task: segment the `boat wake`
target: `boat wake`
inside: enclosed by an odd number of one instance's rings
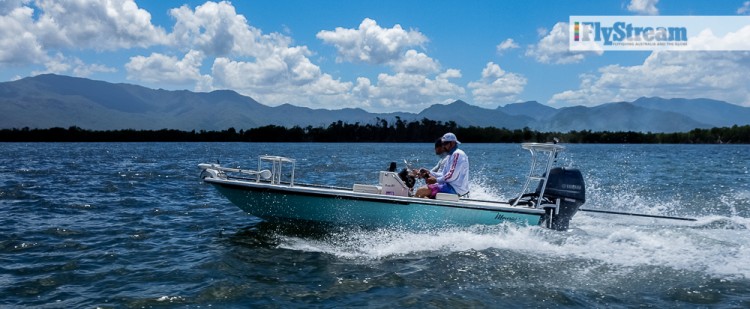
[[[715,216],[705,216],[707,217],[700,218],[695,225],[692,225],[691,228],[697,229],[720,230],[746,230],[750,229],[750,218],[739,217],[735,216],[731,217]]]
[[[468,227],[429,230],[365,229],[354,227],[314,230],[281,228],[276,225],[258,225],[237,234],[240,244],[259,245],[311,253],[321,253],[352,263],[386,263],[396,259],[439,259],[458,254],[476,253],[480,256],[489,255],[540,263],[583,264],[625,272],[637,272],[647,268],[659,268],[654,272],[692,272],[712,278],[750,279],[750,265],[745,260],[750,254],[750,239],[745,235],[750,227],[750,219],[745,213],[750,201],[748,192],[732,191],[721,197],[709,208],[685,207],[685,198],[677,196],[669,199],[660,199],[635,193],[639,190],[624,188],[620,193],[599,189],[596,181],[587,180],[592,190],[587,208],[625,211],[664,216],[685,215],[693,216],[697,221],[683,221],[583,212],[577,213],[569,230],[564,232],[550,230],[536,226],[520,226],[511,223],[491,226],[479,225]],[[513,193],[495,191],[481,183],[481,176],[477,183],[472,183],[471,199],[505,200]],[[722,213],[727,215],[716,215],[711,213]]]
[[[750,254],[750,247],[745,234],[749,223],[747,218],[724,218],[702,219],[698,222],[680,226],[647,225],[630,225],[579,214],[577,218],[577,228],[564,232],[551,231],[538,227],[522,227],[511,224],[492,226],[481,226],[425,232],[382,230],[342,230],[318,239],[295,236],[279,236],[277,248],[329,254],[341,259],[366,262],[384,262],[392,259],[438,257],[466,252],[513,253],[530,260],[552,260],[560,263],[582,261],[619,268],[660,267],[674,270],[698,272],[721,278],[750,278],[750,265],[744,261]]]
[[[746,235],[750,222],[750,218],[738,216],[722,216],[712,215],[700,216],[693,222],[586,213],[579,213],[575,218],[571,229],[565,232],[553,231],[534,226],[530,227],[507,224],[426,231],[373,230],[345,229],[314,239],[302,236],[279,236],[278,248],[324,253],[343,259],[368,262],[387,261],[392,259],[437,257],[467,252],[512,253],[531,260],[553,260],[562,263],[580,261],[614,267],[623,271],[638,269],[644,267],[658,267],[663,270],[696,272],[718,278],[750,279],[750,265],[744,261],[750,254],[750,240]],[[628,199],[637,202],[628,209],[653,214],[673,214],[676,201],[653,202],[646,199]],[[627,202],[624,197],[609,199],[608,204],[617,206]]]

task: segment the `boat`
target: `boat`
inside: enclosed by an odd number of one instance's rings
[[[378,172],[377,184],[354,184],[350,187],[338,187],[299,183],[294,180],[296,159],[281,156],[265,155],[258,157],[258,168],[254,170],[225,167],[217,163],[204,163],[199,165],[203,182],[212,185],[231,202],[247,213],[270,222],[308,222],[324,224],[380,228],[385,227],[395,227],[411,229],[424,229],[508,223],[546,227],[555,230],[567,230],[571,219],[585,201],[585,184],[581,173],[577,168],[556,166],[558,155],[565,150],[565,146],[555,143],[524,143],[520,146],[531,153],[531,166],[525,182],[517,197],[507,201],[471,199],[467,196],[440,193],[433,199],[412,197],[414,182],[405,168],[397,173],[393,162],[388,170]]]

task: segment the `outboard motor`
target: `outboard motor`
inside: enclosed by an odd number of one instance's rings
[[[543,203],[546,213],[543,219],[545,226],[551,229],[562,231],[567,230],[570,220],[576,213],[581,205],[585,203],[585,184],[581,172],[575,168],[556,167],[550,170],[548,179],[543,198],[551,204]],[[534,195],[538,196],[541,190],[541,182]],[[555,205],[559,200],[559,209],[557,214],[555,214]]]

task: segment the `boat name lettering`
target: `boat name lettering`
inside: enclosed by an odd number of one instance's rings
[[[519,218],[507,216],[500,212],[498,212],[495,216],[494,218],[500,221],[504,221],[520,223],[524,221],[523,220]]]

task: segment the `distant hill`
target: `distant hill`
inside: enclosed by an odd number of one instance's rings
[[[504,127],[510,129],[519,129],[529,125],[532,119],[526,116],[519,116],[517,117],[509,115],[499,110],[495,110],[487,109],[471,105],[459,100],[446,105],[433,105],[427,108],[418,114],[418,118],[427,118],[432,120],[447,121],[454,121],[458,124],[464,126],[474,126],[485,127],[494,126],[499,128]]]
[[[707,99],[682,99],[678,98],[670,99],[665,99],[657,97],[648,98],[642,97],[633,102],[634,105],[657,110],[668,111],[676,111],[681,114],[696,120],[716,126],[722,126],[743,125],[750,124],[750,108],[739,106],[722,101]]]
[[[697,128],[709,128],[713,126],[696,121],[686,116],[677,113],[643,108],[627,102],[605,104],[593,107],[585,107],[581,106],[562,108],[551,118],[544,122],[542,127],[536,129],[542,131],[557,131],[566,132],[571,130],[612,131],[662,132],[685,132]]]
[[[502,107],[498,107],[497,110],[501,111],[509,115],[522,116],[526,116],[536,120],[547,119],[552,117],[556,114],[558,110],[552,107],[539,103],[535,101],[527,101],[529,102],[518,103],[514,103],[508,104]]]
[[[473,126],[517,129],[528,127],[534,130],[566,132],[572,130],[666,132],[682,132],[700,128],[750,124],[750,108],[710,99],[681,99],[641,98],[633,102],[608,103],[592,107],[577,106],[557,109],[534,101],[515,103],[493,109],[478,107],[459,100],[447,105],[435,104],[418,113],[397,112],[387,113],[371,113],[358,108],[346,108],[334,110],[300,107],[289,104],[271,107],[230,90],[222,90],[205,93],[152,89],[132,84],[114,83],[50,74],[45,74],[0,84],[0,128],[41,128],[78,126],[85,129],[100,130],[128,129],[224,130],[230,127],[246,129],[268,125],[291,126],[326,126],[335,121],[366,124],[373,123],[379,118],[391,122],[398,117],[406,121],[420,120],[424,118],[443,122],[452,121],[463,127]]]
[[[4,128],[13,128],[30,127],[34,128],[79,126],[88,129],[154,129],[169,128],[185,130],[200,129],[225,129],[233,125],[242,125],[242,127],[253,127],[263,124],[255,116],[270,108],[248,97],[242,96],[232,91],[216,91],[208,93],[195,93],[188,91],[178,91],[156,90],[129,84],[116,84],[86,79],[47,74],[0,84],[0,122]]]

